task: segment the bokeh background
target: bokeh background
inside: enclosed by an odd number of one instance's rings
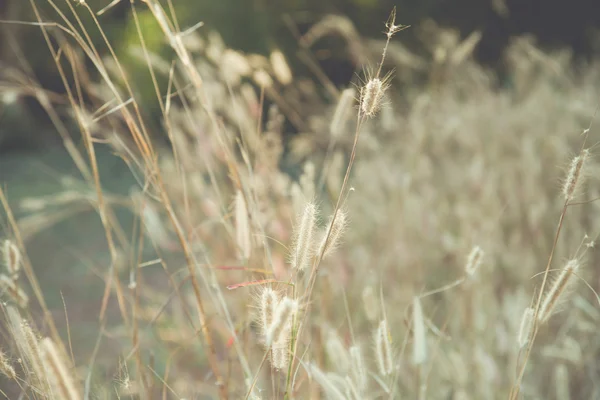
[[[600,14],[595,0],[575,0],[567,2],[556,0],[437,0],[415,1],[369,0],[218,0],[179,0],[174,3],[182,27],[190,27],[200,21],[204,22],[207,30],[217,30],[227,46],[249,53],[267,54],[274,48],[281,48],[300,74],[303,66],[294,55],[298,49],[298,37],[325,16],[336,15],[350,18],[360,36],[378,38],[392,6],[398,7],[398,18],[404,24],[414,26],[396,39],[413,52],[421,55],[427,52],[417,27],[428,21],[433,21],[442,27],[455,29],[462,39],[475,31],[481,31],[482,37],[475,50],[476,59],[496,72],[499,85],[511,85],[511,79],[507,71],[504,53],[513,36],[530,34],[541,49],[567,49],[573,53],[575,65],[589,59],[600,52]],[[42,86],[60,92],[62,85],[40,32],[36,27],[3,23],[0,47],[0,62],[4,70],[11,66],[19,66],[13,46],[20,46]],[[23,97],[18,103],[3,104],[0,122],[0,152],[4,152],[43,145],[52,140],[52,134],[46,131],[47,122],[34,101]],[[138,40],[128,1],[121,1],[101,16],[100,20],[109,39],[125,64],[136,64],[125,54],[127,48]],[[357,66],[349,62],[347,45],[339,46],[341,41],[329,36],[317,46],[325,51],[316,53],[324,70],[335,84],[346,85],[357,71]],[[150,48],[158,54],[168,54],[168,48],[156,23],[148,10],[140,13],[143,32]],[[0,3],[0,19],[7,21],[35,21],[28,1],[6,0]],[[139,73],[134,75],[139,87],[148,87],[148,76],[144,67],[138,64]],[[101,10],[111,2],[101,0],[87,0],[93,10]],[[49,5],[40,4],[41,10],[49,16],[53,13]],[[98,31],[91,31],[90,35],[97,44],[100,39]],[[145,94],[149,106],[153,96],[151,92]],[[65,5],[59,0],[57,5],[67,13]]]

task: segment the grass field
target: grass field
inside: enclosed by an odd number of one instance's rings
[[[162,59],[149,50],[140,28],[138,44],[125,50],[149,72],[151,85],[141,87],[107,40],[99,48],[88,39],[90,30],[104,32],[100,16],[83,1],[61,3],[50,17],[36,11],[45,0],[29,0],[38,18],[31,28],[42,30],[66,90],[55,94],[40,86],[27,67],[27,48],[19,49],[21,67],[0,84],[5,95],[36,97],[61,136],[71,169],[56,171],[34,184],[36,174],[0,172],[3,241],[0,393],[9,399],[404,399],[600,399],[599,280],[596,240],[600,232],[596,113],[600,88],[599,63],[577,65],[568,51],[544,52],[528,37],[514,38],[506,53],[509,85],[472,59],[481,33],[474,32],[462,41],[456,32],[428,24],[408,28],[423,31],[423,54],[416,55],[401,46],[403,16],[392,11],[380,41],[359,38],[344,19],[326,19],[298,40],[298,58],[309,66],[313,77],[298,76],[279,49],[266,56],[228,49],[216,33],[178,25],[170,3],[147,0],[131,5],[134,21],[152,16],[174,59]],[[311,46],[327,35],[341,35],[360,64],[355,81],[336,88],[321,71]],[[161,115],[150,115],[138,99],[141,91],[154,93]],[[59,224],[67,225],[73,239],[55,238]],[[109,152],[123,161],[129,173],[115,163]]]

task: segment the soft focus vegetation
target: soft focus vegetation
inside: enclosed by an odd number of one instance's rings
[[[463,37],[430,21],[411,27],[422,48],[417,55],[396,41],[406,32],[402,13],[393,11],[378,40],[360,37],[349,18],[331,16],[311,26],[297,43],[305,74],[297,74],[280,49],[268,46],[267,52],[232,50],[212,28],[197,26],[154,0],[135,3],[125,46],[114,47],[88,4],[63,3],[65,15],[50,2],[32,0],[32,7],[49,49],[65,86],[57,91],[42,86],[28,65],[29,51],[21,47],[20,67],[9,70],[1,84],[4,102],[33,97],[51,120],[78,172],[60,175],[61,189],[45,195],[12,197],[11,185],[1,186],[3,240],[0,388],[6,398],[55,399],[189,399],[193,398],[310,399],[583,399],[600,397],[598,325],[600,321],[596,241],[600,228],[597,135],[594,122],[600,88],[600,64],[594,60],[575,69],[569,51],[542,52],[528,36],[515,37],[506,49],[505,62],[510,80],[499,82],[496,75],[473,60],[482,33],[476,30]],[[105,235],[94,243],[105,258],[52,269],[29,262],[37,238],[53,225],[78,218],[79,209],[93,209]],[[358,72],[353,80],[336,86],[323,71],[312,50],[334,37]],[[125,194],[110,189],[106,149],[126,163],[135,182]],[[134,84],[139,73],[148,75],[150,84]],[[47,248],[48,260],[66,250]],[[143,108],[151,96],[155,108]],[[86,253],[73,244],[72,254]]]

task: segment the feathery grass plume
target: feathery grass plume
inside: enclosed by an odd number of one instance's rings
[[[41,393],[47,393],[49,388],[44,366],[43,366],[40,354],[37,338],[29,324],[21,318],[19,311],[13,306],[6,307],[8,317],[11,327],[12,336],[16,343],[20,355],[24,362],[23,366],[29,380],[37,389]]]
[[[285,57],[281,51],[277,49],[270,53],[270,61],[273,72],[278,81],[283,85],[287,85],[291,83],[293,79],[291,71],[286,61]]]
[[[360,90],[360,97],[359,102],[362,115],[369,118],[374,117],[381,108],[385,92],[390,86],[387,77],[382,78],[376,77],[372,77],[367,80],[367,82]]]
[[[266,338],[266,345],[270,346],[275,343],[280,343],[284,342],[287,343],[288,339],[287,337],[290,333],[292,318],[298,310],[298,302],[288,297],[284,297],[279,303],[276,308],[270,325],[267,330]]]
[[[378,69],[374,76],[368,77],[366,84],[360,90],[360,97],[359,101],[360,107],[360,112],[363,117],[371,118],[375,116],[381,107],[385,92],[390,86],[389,82],[391,75],[390,73],[381,78],[381,70],[386,56],[389,43],[394,34],[404,29],[408,28],[408,26],[399,25],[395,25],[396,11],[395,6],[386,23],[387,30],[386,34],[387,38],[383,51],[381,60]]]
[[[7,270],[10,276],[13,280],[17,279],[21,266],[21,254],[18,248],[15,243],[8,239],[3,241],[2,250],[3,263]]]
[[[291,322],[283,323],[279,323],[276,319],[282,319],[281,315],[277,314],[277,310],[282,302],[280,295],[278,292],[269,287],[263,287],[257,297],[258,307],[258,312],[256,316],[263,342],[267,349],[270,349],[270,359],[272,367],[277,370],[286,370],[289,360],[289,351],[288,347],[291,334]],[[278,337],[272,338],[275,334],[273,330],[276,323],[280,325]]]
[[[271,364],[274,369],[282,371],[287,369],[289,362],[290,354],[289,356],[288,342],[284,342],[280,343],[276,343],[272,346],[271,355]]]
[[[481,265],[484,255],[484,251],[478,246],[474,246],[469,254],[465,267],[465,271],[468,276],[473,276]]]
[[[46,369],[44,367],[41,357],[38,340],[37,336],[29,324],[25,320],[21,324],[25,342],[27,347],[27,352],[26,352],[28,359],[30,365],[34,371],[38,379],[42,382],[47,383]]]
[[[345,88],[342,92],[334,113],[333,117],[330,123],[330,134],[335,138],[339,137],[343,133],[343,129],[345,124],[348,119],[354,103],[356,92],[355,88]]]
[[[323,373],[316,365],[310,364],[307,369],[310,375],[321,387],[325,393],[328,399],[337,400],[347,400],[347,398],[343,392],[339,387],[334,380],[332,375]]]
[[[517,342],[520,348],[524,347],[528,344],[531,337],[532,330],[533,326],[533,322],[535,311],[532,307],[529,307],[524,310],[521,320],[517,338]]]
[[[10,363],[8,358],[4,352],[0,349],[0,373],[11,379],[15,380],[17,377],[16,373],[14,369]]]
[[[324,257],[332,253],[339,245],[339,243],[347,225],[348,218],[346,213],[343,209],[339,209],[332,227],[331,224],[331,220],[333,216],[330,217],[327,225],[328,229],[331,225],[331,230],[329,236],[327,231],[324,232],[319,249],[318,254],[323,254],[323,258]]]
[[[358,345],[350,347],[349,352],[351,360],[350,367],[350,374],[352,378],[356,383],[357,387],[361,392],[366,390],[368,381],[367,372],[362,353],[362,348]]]
[[[316,225],[317,209],[316,205],[310,202],[305,205],[304,210],[301,215],[298,223],[294,232],[294,243],[292,247],[291,260],[291,264],[294,269],[301,271],[310,266],[311,258],[314,252],[313,246],[315,225]]]
[[[326,353],[329,360],[332,366],[339,372],[347,373],[350,366],[350,359],[347,350],[338,334],[332,329],[330,329],[326,336],[325,347]]]
[[[416,365],[421,365],[427,360],[427,346],[426,331],[420,299],[417,295],[413,301],[413,363]]]
[[[585,163],[589,155],[589,149],[583,149],[578,156],[574,157],[572,161],[570,166],[569,171],[565,180],[562,191],[566,201],[572,201],[578,189],[581,185],[584,175],[583,170],[584,172]]]
[[[269,287],[263,287],[259,296],[258,301],[259,302],[258,309],[259,324],[262,334],[265,338],[267,336],[267,332],[271,325],[272,325],[275,311],[280,301],[279,295],[276,291]]]
[[[25,292],[18,286],[16,282],[4,274],[0,274],[0,292],[6,292],[13,301],[21,308],[26,308],[28,304],[29,299]]]
[[[375,353],[377,366],[381,376],[389,376],[393,371],[392,345],[391,344],[387,322],[384,318],[380,323],[375,333]]]
[[[368,320],[371,322],[375,322],[379,316],[379,303],[377,298],[373,290],[372,286],[367,286],[363,289],[362,296],[364,310]]]
[[[578,259],[570,259],[567,263],[558,276],[545,296],[541,304],[538,314],[538,319],[541,323],[545,323],[553,313],[558,302],[562,296],[561,296],[567,288],[572,280],[573,275],[576,273],[580,266],[580,263]]]
[[[77,400],[81,399],[73,379],[64,361],[54,343],[50,338],[44,338],[39,342],[42,362],[47,373],[48,379],[53,395],[65,400]]]
[[[238,248],[240,252],[240,257],[245,260],[249,260],[251,253],[251,242],[249,218],[245,199],[241,190],[236,191],[235,204],[235,216],[236,240]]]

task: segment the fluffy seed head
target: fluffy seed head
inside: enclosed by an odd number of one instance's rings
[[[275,311],[271,325],[266,337],[266,344],[271,350],[271,363],[274,369],[279,370],[285,370],[289,364],[290,354],[289,346],[291,338],[291,333],[293,317],[297,313],[298,307],[298,302],[286,297],[280,302]]]
[[[280,296],[276,291],[269,287],[263,287],[261,291],[258,296],[258,323],[260,327],[262,335],[266,337],[267,332],[273,321],[273,316],[278,305],[280,301]]]
[[[374,117],[380,109],[385,92],[389,86],[384,79],[375,77],[368,80],[368,82],[361,88],[360,99],[360,110],[364,117]]]
[[[301,271],[307,268],[310,264],[312,256],[314,252],[313,246],[315,225],[316,225],[317,209],[316,204],[309,202],[306,205],[300,217],[294,233],[294,245],[292,249],[291,262],[293,268]]]
[[[20,326],[17,332],[21,335],[20,337],[14,336],[21,353],[24,357],[26,361],[27,371],[29,378],[33,380],[40,388],[40,390],[49,390],[47,372],[42,361],[37,335],[31,327],[26,321],[20,320]],[[20,318],[19,312],[14,312],[10,315],[11,323],[16,323]]]
[[[381,376],[389,376],[393,371],[392,351],[387,321],[383,319],[380,323],[378,328],[375,333],[375,351],[378,370]]]
[[[533,320],[535,312],[532,307],[529,307],[524,310],[522,317],[518,334],[517,341],[519,348],[523,348],[528,344],[531,336],[533,325]]]
[[[339,244],[342,235],[347,225],[348,218],[346,212],[342,210],[338,210],[334,223],[331,226],[331,220],[334,216],[330,217],[327,227],[331,227],[329,235],[325,232],[321,241],[319,248],[319,252],[324,257],[332,253],[336,249]]]
[[[267,347],[275,343],[287,343],[289,339],[289,335],[291,328],[292,318],[296,313],[298,309],[298,302],[287,297],[286,297],[280,301],[275,310],[271,323],[267,329],[266,340]]]
[[[368,380],[367,379],[367,372],[361,350],[360,346],[356,345],[351,347],[349,351],[351,360],[350,371],[352,377],[356,383],[357,388],[361,391],[364,391],[367,387]]]
[[[16,279],[20,270],[21,266],[21,254],[18,248],[15,243],[10,240],[4,240],[2,246],[2,250],[3,264],[7,269],[12,279]]]
[[[8,358],[5,353],[1,350],[0,351],[0,373],[1,373],[10,379],[11,379],[15,380],[17,377],[16,373],[14,369],[10,363]]]
[[[587,159],[589,155],[589,149],[583,149],[581,153],[572,160],[567,177],[565,180],[562,191],[566,201],[571,201],[574,197],[577,191],[578,187],[580,187],[583,176],[583,170]]]
[[[58,395],[60,399],[71,400],[76,400],[81,398],[76,387],[74,380],[69,371],[59,351],[50,338],[44,338],[39,342],[40,354],[43,365],[47,373],[48,380],[53,394]]]
[[[289,350],[287,347],[287,343],[275,343],[272,348],[271,353],[271,364],[275,370],[284,370],[288,367],[289,361]]]
[[[327,338],[325,343],[325,347],[327,355],[333,367],[337,369],[337,371],[342,372],[347,372],[350,365],[350,361],[348,353],[341,339],[335,331],[331,330],[327,334]]]
[[[0,292],[4,292],[21,308],[26,308],[28,304],[29,299],[27,295],[17,284],[14,280],[3,274],[0,274]]]
[[[542,301],[538,315],[538,320],[542,323],[547,321],[553,313],[560,299],[572,280],[573,275],[576,273],[580,266],[579,259],[569,260],[556,279]]]

